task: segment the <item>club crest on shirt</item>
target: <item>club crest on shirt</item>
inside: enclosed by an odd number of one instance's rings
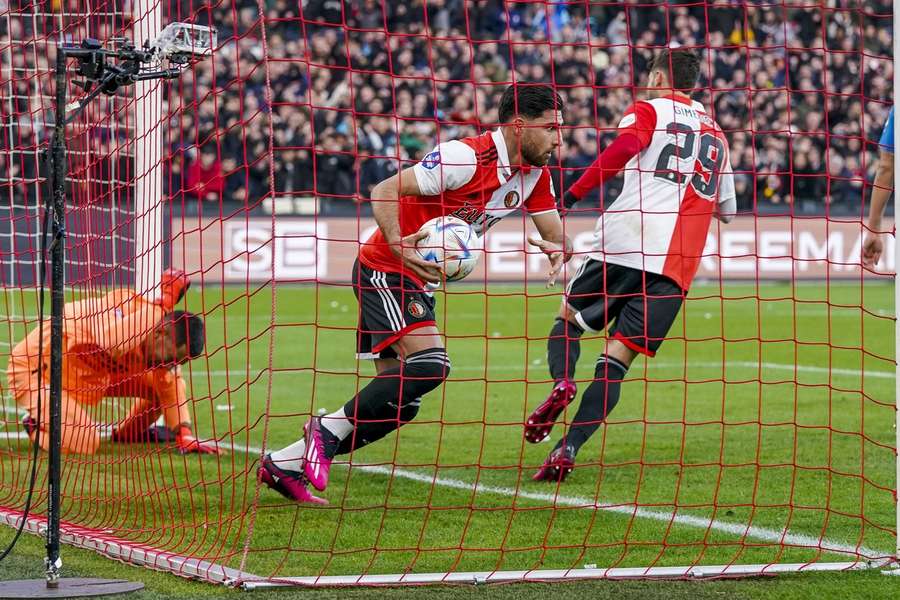
[[[440,151],[435,150],[425,156],[421,161],[422,166],[426,169],[430,170],[434,168],[440,164]]]
[[[512,208],[518,205],[519,201],[519,194],[516,190],[512,190],[507,193],[504,198],[504,206],[507,208]]]
[[[425,308],[421,302],[414,300],[408,304],[407,310],[412,316],[416,318],[420,318],[425,315]]]

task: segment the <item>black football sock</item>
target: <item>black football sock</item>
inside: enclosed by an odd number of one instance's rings
[[[627,367],[616,359],[602,354],[596,365],[594,380],[585,390],[582,396],[580,405],[568,432],[557,444],[556,448],[561,447],[563,443],[573,446],[576,454],[584,443],[588,440],[599,427],[601,422],[606,418],[618,403],[621,384],[627,371]]]
[[[556,383],[564,379],[573,380],[578,359],[580,355],[580,338],[584,332],[582,328],[566,320],[557,318],[550,332],[548,339],[548,362],[551,376]]]
[[[371,422],[359,422],[354,431],[343,441],[335,439],[335,455],[347,454],[353,450],[363,447],[386,436],[396,429],[413,420],[419,410],[421,399],[417,398],[409,403],[399,407],[391,402],[385,404],[379,419]]]
[[[333,458],[337,453],[337,449],[341,443],[341,439],[332,433],[328,428],[323,425],[320,429],[325,455],[330,458]]]
[[[439,386],[450,373],[450,362],[444,349],[437,348],[422,351],[408,355],[400,367],[382,372],[345,405],[345,414],[354,422],[354,431],[338,444],[326,444],[325,452],[329,457],[350,452],[380,439],[414,418],[418,410],[421,397]]]

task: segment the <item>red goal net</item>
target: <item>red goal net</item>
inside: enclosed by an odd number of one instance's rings
[[[94,38],[111,48],[123,37],[141,45],[170,21],[215,26],[219,46],[175,80],[126,87],[98,99],[68,127],[66,321],[65,427],[78,434],[63,459],[63,540],[109,555],[183,575],[232,584],[328,584],[702,575],[883,565],[897,556],[893,210],[878,223],[868,218],[883,131],[892,103],[892,6],[890,2],[563,2],[323,0],[215,2],[9,2],[0,9],[0,275],[2,311],[0,398],[0,521],[16,526],[26,501],[34,407],[28,369],[36,359],[38,279],[47,172],[41,157],[52,132],[55,47]],[[377,229],[370,200],[375,185],[428,157],[437,144],[485,134],[500,126],[500,96],[510,83],[548,83],[561,96],[564,119],[549,166],[554,192],[560,197],[613,140],[626,109],[644,96],[652,57],[664,48],[692,47],[701,56],[697,100],[720,125],[729,144],[739,214],[728,225],[712,220],[694,283],[655,358],[639,355],[624,375],[618,404],[578,453],[574,470],[562,483],[531,480],[574,419],[611,333],[585,332],[573,381],[579,392],[544,442],[531,445],[523,436],[526,420],[555,387],[546,352],[564,289],[593,248],[595,224],[623,191],[623,176],[613,177],[566,213],[562,225],[576,252],[555,288],[544,287],[548,260],[525,241],[536,229],[526,211],[513,212],[483,235],[484,252],[473,275],[433,291],[435,323],[453,366],[446,382],[416,400],[416,417],[381,440],[335,458],[322,505],[296,503],[257,480],[264,456],[299,441],[310,418],[332,413],[376,381],[374,366],[356,357],[359,308],[351,278],[362,243]],[[204,351],[178,368],[153,364],[147,338],[171,309],[193,312],[205,322]],[[185,271],[192,287],[177,303],[161,304],[160,274],[169,267]],[[115,319],[147,309],[130,334],[107,344],[98,332]],[[874,266],[862,266],[864,238],[883,232],[884,254]],[[29,530],[40,530],[47,491],[39,483]],[[84,95],[74,62],[66,78],[71,99]],[[192,453],[191,441],[224,450],[221,455]]]

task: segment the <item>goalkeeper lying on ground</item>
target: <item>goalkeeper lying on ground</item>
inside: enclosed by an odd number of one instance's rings
[[[150,301],[129,289],[118,289],[102,297],[67,303],[64,308],[63,343],[62,452],[93,454],[101,442],[101,425],[91,418],[101,399],[107,397],[134,398],[135,402],[126,418],[114,429],[111,440],[115,442],[173,441],[181,452],[219,453],[215,445],[201,443],[193,436],[187,403],[185,382],[179,365],[202,354],[205,344],[205,328],[201,318],[188,312],[172,310],[190,284],[184,272],[171,270],[162,275],[160,300]],[[43,361],[39,353],[39,331],[36,327],[12,351],[7,370],[9,386],[17,404],[29,412],[23,422],[32,440],[39,427],[41,448],[48,449],[49,402],[50,326],[46,322],[43,329]],[[165,419],[165,428],[152,427],[161,414]],[[38,370],[43,370],[41,377],[41,391],[38,386]],[[39,401],[41,405],[39,424],[37,418]]]

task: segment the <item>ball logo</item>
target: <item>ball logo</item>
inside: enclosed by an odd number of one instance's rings
[[[420,318],[425,315],[426,311],[425,308],[421,302],[414,300],[409,303],[408,307],[408,311],[412,316],[416,318]]]
[[[504,204],[506,208],[513,208],[518,205],[519,199],[519,195],[517,191],[509,191],[504,198]]]
[[[421,161],[422,166],[426,169],[430,170],[435,168],[436,166],[440,164],[440,155],[439,151],[435,150],[425,156]]]

